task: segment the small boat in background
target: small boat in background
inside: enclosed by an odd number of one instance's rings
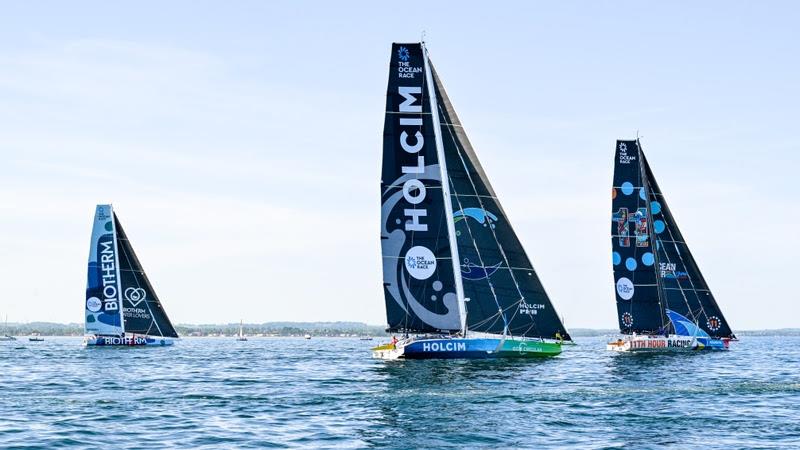
[[[311,335],[309,334],[305,334],[304,337],[305,339],[309,340],[311,339]]]
[[[359,340],[364,341],[371,341],[374,339],[371,337],[367,336],[365,337],[360,337]]]
[[[727,350],[730,342],[737,339],[723,315],[680,231],[655,178],[638,139],[617,142],[612,193],[612,218],[611,223],[612,259],[620,333],[624,336],[606,344],[608,350],[622,352],[674,352],[692,350]]]
[[[44,338],[38,333],[34,333],[27,339],[31,342],[40,342],[44,341]]]
[[[241,320],[240,322],[240,326],[239,333],[237,339],[237,341],[247,341],[248,339],[244,336],[243,331],[243,324]]]
[[[4,333],[1,337],[0,335],[0,341],[16,341],[15,337],[8,334],[7,315],[5,318]]]

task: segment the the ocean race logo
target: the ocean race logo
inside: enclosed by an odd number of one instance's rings
[[[625,300],[629,300],[633,297],[634,293],[634,286],[631,280],[625,277],[621,277],[618,281],[616,285],[616,289],[618,294],[621,298]]]
[[[410,59],[410,55],[409,51],[406,47],[402,46],[398,49],[398,59],[399,59],[404,62],[408,61]]]
[[[414,79],[423,72],[423,67],[419,66],[414,66],[412,65],[410,52],[408,48],[401,46],[398,50],[398,77],[402,79]]]
[[[628,151],[627,144],[621,141],[618,147],[619,153],[619,164],[628,164],[632,161],[636,160],[636,155],[628,155]]]
[[[437,262],[433,253],[428,248],[421,246],[415,246],[408,250],[405,257],[405,263],[406,269],[411,276],[419,280],[424,280],[430,278],[436,270]]]

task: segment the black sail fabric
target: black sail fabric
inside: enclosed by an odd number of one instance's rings
[[[653,252],[647,185],[641,169],[642,156],[637,140],[623,141],[616,141],[616,146],[612,192],[612,212],[611,223],[612,259],[619,326],[621,333],[660,333],[664,331],[664,325],[667,321],[661,301],[656,271],[656,256]]]
[[[119,260],[123,306],[123,315],[126,333],[178,338],[177,333],[166,314],[133,249],[129,240],[115,213],[114,215],[119,251]]]
[[[509,334],[517,336],[570,339],[505,213],[469,141],[438,75],[429,60],[433,74],[447,171],[449,181],[461,273],[467,308],[467,324],[470,331],[502,334],[506,326]]]
[[[652,227],[657,244],[657,275],[660,279],[664,307],[676,312],[691,320],[712,337],[723,338],[735,338],[688,247],[682,235],[642,151],[642,164],[650,187],[649,198],[649,207],[652,218]]]
[[[392,49],[386,101],[381,183],[382,206],[381,215],[381,235],[384,290],[389,330],[404,332],[460,331],[461,325],[444,203],[427,83],[425,81],[425,65],[422,45],[418,43],[408,44],[394,43]]]

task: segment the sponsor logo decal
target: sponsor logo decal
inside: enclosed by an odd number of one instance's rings
[[[625,300],[629,300],[633,297],[634,293],[634,286],[631,280],[625,277],[622,277],[617,281],[616,288],[618,294],[621,298]]]
[[[434,254],[427,248],[423,246],[415,246],[408,250],[405,257],[405,263],[406,269],[411,276],[419,280],[424,280],[430,278],[436,270],[437,263]]]
[[[129,301],[132,306],[135,307],[140,303],[146,299],[146,292],[143,288],[138,288],[128,287],[124,292],[125,299]]]
[[[631,340],[630,345],[631,349],[652,349],[675,348],[694,348],[695,344],[693,339],[689,339],[659,338],[657,339],[653,339]]]
[[[633,323],[633,319],[632,315],[628,312],[624,312],[622,316],[622,322],[625,327],[629,328],[631,327]]]
[[[630,162],[636,160],[636,155],[630,155],[626,152],[628,151],[627,144],[623,142],[621,142],[618,147],[619,153],[619,164],[630,164]]]
[[[523,298],[519,303],[518,310],[520,314],[533,315],[537,315],[539,310],[545,310],[545,304],[531,304],[527,303]]]
[[[659,265],[660,275],[662,279],[667,279],[688,280],[689,278],[688,272],[682,271],[676,271],[677,267],[676,263],[660,263]]]
[[[722,324],[722,323],[720,318],[716,316],[712,316],[708,318],[707,322],[707,326],[709,330],[713,331],[717,331],[721,328]]]
[[[406,47],[402,46],[398,49],[398,57],[400,60],[405,62],[409,60],[410,58],[409,50]]]
[[[466,351],[466,343],[462,342],[424,342],[422,345],[424,352],[435,352],[458,351]]]
[[[89,311],[94,312],[99,312],[102,307],[102,303],[100,299],[96,297],[90,297],[86,302],[86,307]]]
[[[98,259],[101,271],[103,300],[103,308],[106,312],[119,310],[119,303],[118,296],[115,260],[115,251],[113,238],[108,235],[108,239],[104,241],[100,240],[98,250],[99,250]]]

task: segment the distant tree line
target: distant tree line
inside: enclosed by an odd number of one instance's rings
[[[358,322],[268,322],[259,324],[243,323],[244,334],[250,336],[256,335],[277,336],[301,336],[308,334],[315,336],[367,336],[374,337],[387,336],[384,327],[369,325]],[[7,334],[17,336],[37,334],[44,336],[83,336],[83,325],[75,323],[67,324],[44,322],[21,323],[10,323],[6,326],[0,322],[0,335]],[[239,323],[227,324],[203,324],[199,325],[185,324],[180,324],[175,327],[181,336],[217,336],[221,335],[230,336],[239,333]],[[756,330],[747,330],[735,331],[738,336],[800,336],[800,328]],[[603,329],[574,328],[569,330],[572,337],[591,337],[617,334],[617,330]]]

